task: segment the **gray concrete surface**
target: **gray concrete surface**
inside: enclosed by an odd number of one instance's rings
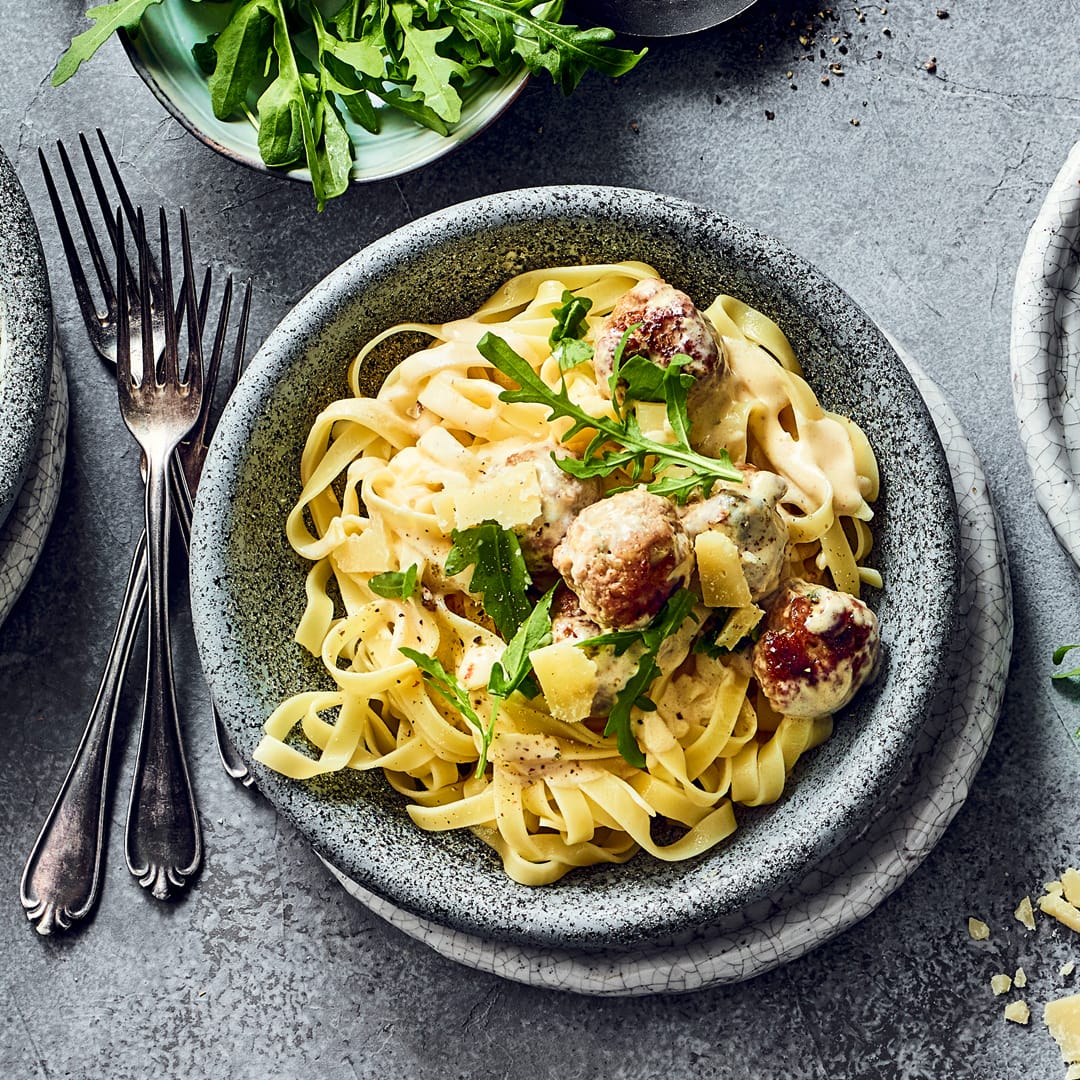
[[[1010,916],[1019,897],[1080,858],[1080,751],[1069,734],[1080,724],[1080,703],[1050,683],[1052,647],[1080,637],[1080,582],[1035,505],[1011,409],[1007,349],[1013,272],[1042,196],[1080,131],[1075,0],[899,0],[822,9],[765,0],[730,25],[686,39],[654,42],[647,63],[615,85],[591,76],[570,100],[536,80],[493,127],[450,157],[401,179],[355,188],[318,216],[305,189],[220,159],[170,120],[113,42],[64,89],[47,86],[54,61],[81,21],[81,3],[3,0],[0,138],[36,209],[50,265],[73,399],[69,452],[60,509],[33,580],[0,633],[0,1077],[427,1078],[1040,1078],[1064,1076],[1057,1050],[1040,1021],[1041,1002],[1061,992],[1060,964],[1080,951],[1080,936],[1044,925],[1030,936]],[[189,735],[207,845],[206,868],[191,895],[172,907],[154,903],[130,882],[119,848],[122,799],[114,804],[113,844],[99,913],[82,932],[56,941],[35,937],[16,896],[22,863],[71,756],[106,651],[127,556],[140,524],[135,445],[118,426],[113,389],[85,342],[36,162],[36,148],[100,125],[110,135],[137,201],[189,207],[199,256],[255,280],[254,337],[259,340],[316,280],[368,241],[425,212],[486,192],[537,183],[581,181],[651,188],[711,205],[771,233],[822,268],[911,349],[944,390],[983,461],[1009,541],[1017,642],[998,732],[966,806],[921,869],[871,916],[833,942],[752,982],[683,997],[604,1001],[525,988],[457,966],[392,930],[341,891],[304,843],[254,794],[236,789],[218,767],[207,727]],[[1029,974],[1030,1027],[1006,1024],[988,978],[1021,963]],[[186,634],[177,646],[184,699],[205,706]],[[967,915],[980,914],[995,930],[980,948],[966,938]]]

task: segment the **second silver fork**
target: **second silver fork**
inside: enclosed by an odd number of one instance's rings
[[[169,463],[176,446],[195,427],[200,415],[203,390],[203,356],[187,222],[183,210],[180,217],[184,275],[184,305],[188,350],[184,374],[180,372],[180,332],[175,311],[167,218],[163,208],[159,218],[161,280],[164,297],[164,349],[159,371],[152,335],[142,335],[141,371],[134,373],[130,331],[129,290],[118,290],[117,386],[121,415],[144,453],[147,469],[145,493],[149,605],[147,669],[139,747],[131,791],[125,845],[128,868],[157,898],[166,898],[198,869],[202,856],[201,829],[182,742],[172,669],[167,571],[169,550],[170,500]],[[142,211],[138,212],[138,237],[140,326],[149,326],[153,317],[149,270],[151,259]],[[117,210],[117,281],[124,281],[127,273],[123,210]]]

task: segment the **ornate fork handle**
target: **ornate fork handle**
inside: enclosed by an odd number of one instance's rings
[[[108,782],[118,700],[137,629],[142,620],[147,588],[147,558],[146,535],[143,531],[135,548],[115,632],[94,704],[73,762],[32,850],[22,876],[19,898],[38,933],[44,935],[64,930],[91,912],[100,892],[103,862]]]
[[[193,790],[183,750],[170,655],[170,636],[167,582],[169,508],[168,455],[148,454],[148,472],[145,495],[147,523],[148,578],[150,605],[146,690],[138,753],[129,804],[125,851],[129,871],[158,899],[169,899],[198,868],[202,858],[202,837]]]

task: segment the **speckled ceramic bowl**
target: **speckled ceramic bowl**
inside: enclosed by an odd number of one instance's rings
[[[467,833],[433,835],[418,831],[381,775],[346,774],[308,783],[291,782],[255,765],[259,787],[328,860],[365,888],[442,925],[502,940],[573,947],[634,948],[646,943],[676,940],[801,878],[821,855],[861,833],[872,811],[895,785],[926,715],[954,623],[958,587],[957,522],[946,460],[924,403],[902,364],[877,329],[840,289],[773,240],[706,209],[658,195],[625,189],[566,187],[509,192],[456,206],[406,226],[360,252],[313,289],[274,331],[253,360],[223,418],[200,486],[192,555],[192,598],[201,659],[239,752],[250,759],[266,716],[288,693],[325,684],[325,672],[291,640],[304,603],[305,566],[284,541],[284,520],[298,493],[298,460],[306,433],[320,408],[346,393],[346,365],[362,343],[389,325],[405,320],[438,321],[466,315],[513,273],[529,268],[580,262],[644,259],[702,304],[727,291],[772,315],[789,336],[822,403],[859,421],[879,456],[883,482],[877,508],[875,561],[885,575],[887,590],[869,598],[881,617],[886,656],[883,674],[838,720],[834,737],[800,762],[782,800],[768,809],[739,811],[740,827],[728,843],[701,857],[671,866],[640,854],[625,866],[588,868],[538,890],[508,881],[495,854]],[[367,371],[372,391],[402,354],[390,346]]]
[[[20,491],[40,441],[47,404],[53,358],[51,293],[37,228],[14,169],[0,149],[0,525],[6,520]]]

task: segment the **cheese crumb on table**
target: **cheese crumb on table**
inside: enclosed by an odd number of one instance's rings
[[[1014,912],[1014,917],[1020,922],[1029,930],[1034,931],[1036,926],[1032,903],[1029,896],[1025,896],[1020,903]]]
[[[1062,978],[1066,978],[1072,975],[1076,967],[1076,960],[1070,959],[1060,969],[1059,974]]]
[[[1022,967],[1018,967],[1013,977],[1013,984],[1018,988],[1024,988],[1027,984],[1027,977]]]
[[[1080,933],[1080,909],[1066,900],[1063,895],[1049,893],[1038,900],[1039,908],[1045,913],[1050,915],[1063,924]]]
[[[1080,1063],[1080,994],[1047,1002],[1044,1008],[1044,1021],[1061,1050],[1063,1061],[1067,1063]]]
[[[1075,906],[1080,906],[1080,871],[1072,867],[1068,867],[1062,876],[1061,880],[1066,900]]]
[[[1021,1000],[1017,1000],[1007,1005],[1004,1010],[1004,1015],[1006,1020],[1025,1025],[1029,1022],[1030,1014],[1030,1010],[1027,1004]]]
[[[1008,974],[997,974],[991,977],[991,987],[995,996],[999,996],[1006,993],[1012,988],[1013,981]]]
[[[969,917],[968,924],[968,931],[972,940],[987,940],[990,935],[990,930],[988,925],[984,922],[974,917]]]

